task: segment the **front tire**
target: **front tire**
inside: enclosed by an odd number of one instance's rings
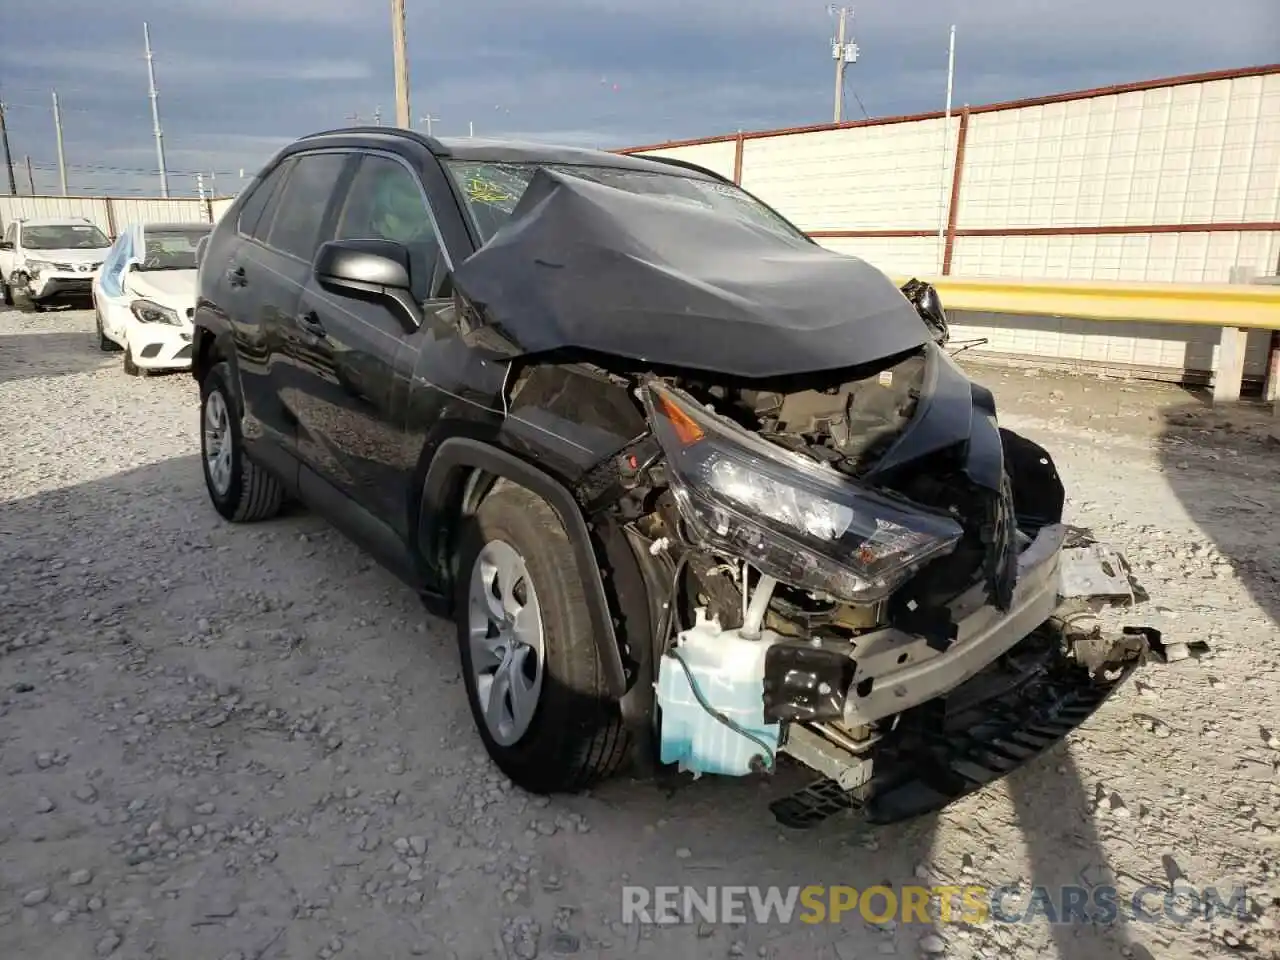
[[[14,306],[14,298],[12,286],[8,281],[0,276],[0,298],[5,306]]]
[[[226,362],[219,362],[208,371],[201,382],[201,440],[203,472],[209,494],[215,508],[224,519],[236,523],[255,522],[271,518],[279,513],[283,500],[283,489],[278,480],[246,456],[234,399],[230,386],[230,370]]]
[[[100,309],[95,302],[95,320],[99,349],[103,352],[116,352],[120,350],[119,345],[106,336]]]
[[[500,480],[461,535],[455,611],[465,686],[474,720],[490,757],[520,788],[542,794],[582,790],[616,772],[628,754],[628,741],[616,703],[608,695],[583,586],[584,579],[567,532],[551,505],[527,489]]]
[[[141,377],[146,375],[145,371],[137,365],[132,353],[130,345],[126,342],[122,364],[123,371],[127,376],[136,377]]]

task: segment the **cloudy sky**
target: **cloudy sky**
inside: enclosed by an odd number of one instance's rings
[[[389,0],[2,0],[0,16],[0,97],[7,105],[11,145],[26,192],[24,157],[30,155],[37,192],[58,191],[51,90],[57,89],[62,106],[66,163],[72,192],[158,193],[143,47],[143,20],[150,24],[172,193],[194,192],[196,170],[209,174],[222,194],[284,142],[305,133],[346,124],[349,117],[394,119]],[[436,133],[518,136],[610,148],[711,134],[828,121],[833,109],[833,69],[828,42],[835,25],[823,0],[407,0],[414,120],[430,113]],[[1280,51],[1280,3],[1271,0],[871,0],[855,7],[853,29],[862,57],[848,72],[845,118],[929,111],[945,105],[947,26],[958,25],[954,102],[975,104],[1162,76],[1273,62]]]

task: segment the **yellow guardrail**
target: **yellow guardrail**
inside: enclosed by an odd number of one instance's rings
[[[918,276],[936,288],[945,311],[971,311],[1018,315],[1058,316],[1098,320],[1127,320],[1242,328],[1280,329],[1280,286],[1261,284],[1204,284],[1137,282],[1041,280],[1014,280]],[[894,277],[900,286],[911,277]]]

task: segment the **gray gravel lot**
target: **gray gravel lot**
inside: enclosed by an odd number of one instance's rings
[[[1060,750],[935,818],[876,831],[842,820],[810,833],[781,832],[765,806],[778,785],[700,781],[668,794],[647,783],[615,782],[589,795],[545,801],[515,790],[486,759],[466,707],[451,626],[428,618],[413,595],[315,516],[301,511],[259,526],[227,526],[208,504],[198,463],[196,388],[187,375],[127,379],[117,354],[98,353],[89,311],[0,314],[0,958],[236,958],[761,957],[842,959],[890,956],[1058,958],[1280,956],[1280,629],[1280,451],[1256,415],[1211,413],[1178,389],[980,368],[1001,404],[1002,420],[1050,446],[1069,485],[1071,517],[1126,553],[1153,599],[1110,616],[1211,644],[1207,657],[1147,668]],[[1250,920],[1106,925],[869,925],[852,913],[839,925],[656,926],[620,923],[622,885],[965,883],[1168,885],[1180,876],[1186,884],[1248,887]]]

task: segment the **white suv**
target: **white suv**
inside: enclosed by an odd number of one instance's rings
[[[87,299],[90,295],[93,275],[106,257],[111,241],[98,227],[86,218],[32,218],[15,220],[9,223],[0,242],[0,290],[6,305],[13,303],[15,294],[22,294],[38,312],[55,300],[76,297]]]

